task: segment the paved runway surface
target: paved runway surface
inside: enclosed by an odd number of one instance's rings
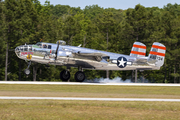
[[[171,102],[180,102],[180,99],[156,99],[140,98],[84,98],[68,97],[10,97],[0,96],[0,99],[4,99],[15,100],[19,99],[24,100],[76,100],[91,101],[156,101]]]
[[[158,101],[175,102],[180,102],[180,99],[157,99],[141,98],[84,98],[68,97],[12,97],[0,96],[0,99],[19,99],[28,100],[26,99],[33,100],[88,100],[107,101]],[[127,86],[180,86],[180,84],[163,84],[147,83],[91,83],[81,82],[83,83],[77,82],[44,82],[40,81],[42,82],[21,81],[0,81],[0,84],[37,84],[54,85],[110,85]]]
[[[91,83],[81,82],[83,83],[77,82],[46,82],[40,81],[42,82],[36,82],[38,81],[34,82],[30,81],[31,82],[27,81],[0,81],[0,84],[40,84],[55,85],[111,85],[126,86],[180,86],[180,84],[171,84],[155,83]]]

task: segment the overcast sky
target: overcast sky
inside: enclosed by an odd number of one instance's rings
[[[101,7],[106,8],[110,8],[121,9],[125,10],[123,9],[133,8],[136,6],[134,5],[140,4],[146,7],[151,7],[156,6],[160,8],[163,8],[163,6],[169,4],[167,3],[176,4],[174,3],[180,4],[180,0],[48,0],[51,2],[49,3],[55,5],[59,4],[64,5],[68,5],[72,7],[79,7],[84,10],[85,6],[94,5],[96,4]],[[46,0],[38,0],[42,3],[40,4],[44,4]]]

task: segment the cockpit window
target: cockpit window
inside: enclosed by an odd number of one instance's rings
[[[32,45],[33,48],[40,48],[40,47],[36,45]]]
[[[21,45],[20,50],[21,51],[23,51],[23,47]]]
[[[31,45],[28,47],[30,52],[31,50],[32,52],[32,46]]]
[[[38,42],[36,45],[40,47],[41,49],[42,47],[42,43]]]
[[[28,47],[26,46],[24,46],[24,51],[28,51]]]

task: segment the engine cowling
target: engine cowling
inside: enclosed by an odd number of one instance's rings
[[[59,56],[57,57],[71,57],[72,56],[72,52],[66,51],[59,51],[57,55]]]

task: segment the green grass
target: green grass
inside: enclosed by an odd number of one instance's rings
[[[0,84],[0,96],[27,96],[34,97],[32,96],[45,97],[92,97],[111,98],[159,98],[180,99],[180,87],[164,87],[138,86],[95,86],[89,85],[91,86],[85,85],[16,85]]]
[[[176,120],[180,119],[180,103],[178,102],[123,102],[101,101],[68,101],[48,100],[0,100],[0,119],[5,120],[40,120],[59,120],[64,120],[68,119],[77,120],[95,120],[93,119],[104,120],[110,119],[117,120],[127,120],[131,119],[136,120],[153,120],[151,119],[158,120]]]
[[[117,120],[121,119],[122,120],[153,120],[176,120],[180,119],[180,102],[131,102],[95,101],[75,101],[53,100],[0,100],[0,119],[5,120],[46,120],[44,119],[53,120],[64,120],[68,119],[77,120],[92,120],[96,119],[101,120],[105,120],[110,119]],[[71,85],[18,85],[0,84],[0,96],[25,96],[30,97],[34,96],[41,97],[84,97],[120,98],[159,98],[180,99],[180,87],[161,87],[139,86],[105,86]]]

